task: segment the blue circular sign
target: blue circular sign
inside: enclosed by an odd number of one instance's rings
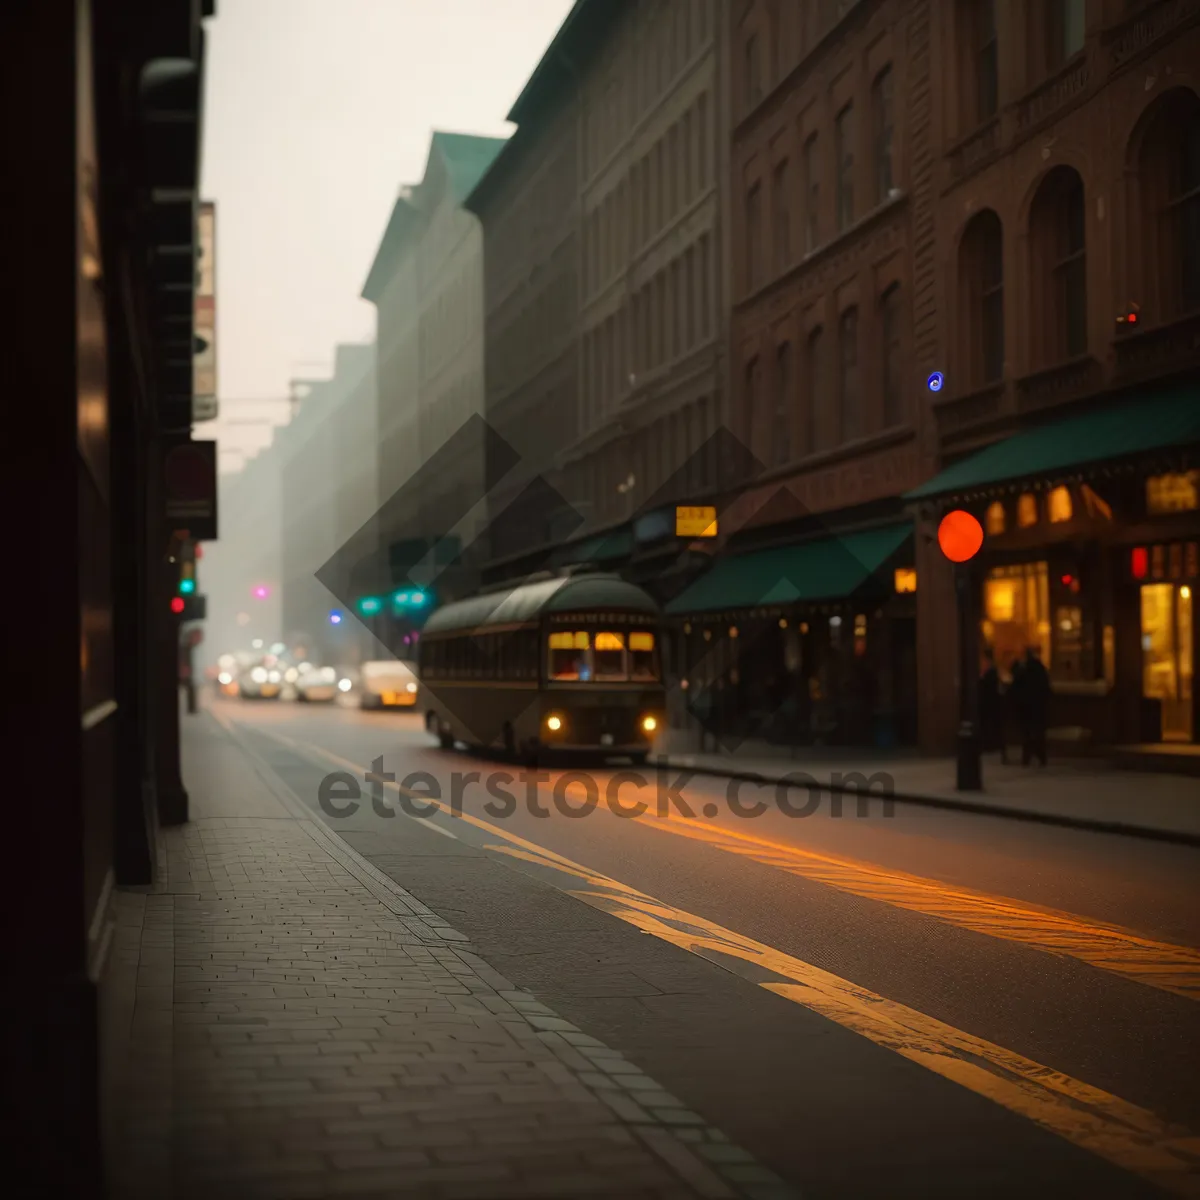
[[[928,389],[932,392],[938,392],[942,389],[944,382],[944,378],[941,372],[934,372],[928,378],[927,383]]]

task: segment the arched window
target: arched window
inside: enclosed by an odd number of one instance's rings
[[[774,422],[772,431],[771,462],[775,465],[783,465],[790,461],[792,452],[792,425],[794,406],[793,396],[794,384],[792,376],[792,352],[790,342],[785,341],[777,347],[775,380],[776,388]]]
[[[960,289],[961,315],[965,323],[961,344],[964,354],[965,375],[975,387],[1001,380],[1003,376],[1005,346],[1003,300],[1003,231],[998,215],[989,209],[979,213],[969,222],[960,247]]]
[[[904,399],[901,330],[900,284],[895,283],[887,288],[880,302],[880,335],[882,358],[883,421],[886,429],[904,422]]]
[[[1037,366],[1047,366],[1084,354],[1087,349],[1087,297],[1084,188],[1078,173],[1066,166],[1050,170],[1039,187],[1030,210],[1031,295],[1028,310],[1031,322],[1033,360]]]
[[[858,335],[858,308],[851,307],[843,313],[839,322],[839,354],[840,358],[839,399],[841,418],[841,435],[843,441],[848,441],[863,435],[863,410],[860,381]]]
[[[1140,143],[1137,166],[1142,237],[1141,274],[1143,297],[1131,297],[1150,310],[1152,319],[1169,320],[1200,308],[1200,96],[1181,87],[1163,95],[1151,114]]]
[[[987,535],[992,536],[1000,536],[1006,531],[1006,511],[1002,501],[996,500],[988,507],[985,520]]]
[[[893,75],[890,65],[883,69],[875,79],[871,96],[875,201],[880,204],[887,199],[895,185],[893,156],[894,126],[893,95]]]

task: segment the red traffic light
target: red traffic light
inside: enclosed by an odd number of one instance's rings
[[[944,555],[952,562],[961,563],[968,561],[977,554],[983,543],[984,533],[980,522],[971,514],[963,510],[954,510],[943,518],[938,529],[938,543]]]
[[[171,611],[176,614],[182,614],[185,607],[185,602],[182,596],[177,596],[172,598],[170,603]]]

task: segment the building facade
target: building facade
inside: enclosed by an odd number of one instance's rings
[[[362,292],[377,307],[377,397],[379,516],[361,549],[376,564],[361,586],[379,594],[381,608],[373,619],[387,623],[393,615],[384,594],[396,587],[402,595],[413,571],[447,595],[461,586],[466,567],[454,564],[456,546],[471,560],[485,521],[484,490],[484,299],[482,234],[478,218],[462,207],[466,197],[503,147],[503,139],[434,131],[422,182],[401,191]]]
[[[523,575],[551,558],[582,561],[598,554],[611,566],[636,556],[636,518],[652,507],[706,485],[701,450],[723,420],[726,393],[724,171],[722,6],[713,0],[648,1],[604,3],[577,2],[510,113],[519,131],[470,201],[483,219],[486,252],[488,412],[493,427],[518,450],[523,468],[493,494],[493,569],[498,577]]]
[[[923,381],[937,360],[939,335],[934,306],[934,200],[931,155],[935,99],[931,90],[931,5],[900,0],[838,4],[794,4],[754,0],[723,7],[728,24],[731,264],[729,434],[747,453],[740,487],[720,504],[717,564],[669,604],[682,623],[682,660],[693,700],[702,694],[725,734],[791,742],[886,746],[916,741],[916,627],[911,526],[902,497],[935,466]]]
[[[946,386],[933,400],[938,454],[947,470],[918,491],[926,531],[948,504],[970,508],[987,531],[973,586],[979,644],[994,651],[1003,674],[1028,645],[1036,647],[1052,676],[1051,727],[1092,745],[1196,741],[1191,591],[1197,586],[1196,368],[1200,338],[1200,8],[1188,3],[1063,0],[1001,4],[964,2],[940,6],[936,36],[944,69],[937,148],[938,309],[945,315]],[[956,717],[953,659],[942,643],[954,604],[945,567],[922,538],[922,701],[929,715],[931,744],[945,744]]]

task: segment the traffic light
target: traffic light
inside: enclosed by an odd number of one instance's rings
[[[182,621],[201,621],[206,619],[206,597],[202,595],[191,594],[184,596],[173,596],[170,603],[171,612]]]
[[[428,595],[424,590],[417,588],[398,590],[392,594],[393,607],[398,611],[419,610],[424,609],[428,604]]]
[[[185,596],[194,594],[196,589],[195,570],[194,562],[185,560],[181,564],[180,578],[178,588],[179,594]]]

